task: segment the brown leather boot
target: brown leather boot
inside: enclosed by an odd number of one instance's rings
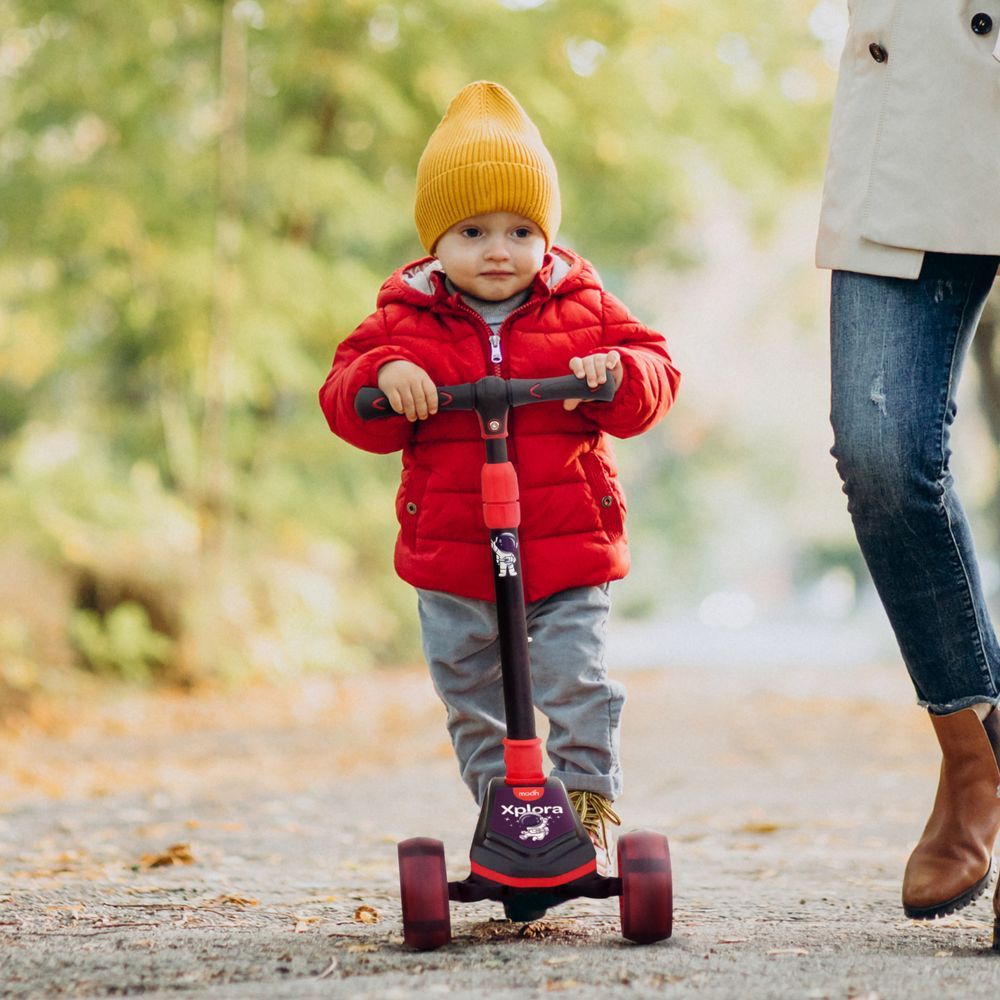
[[[995,708],[982,723],[975,710],[970,708],[942,716],[930,715],[943,755],[939,783],[932,812],[919,842],[909,859],[904,876],[902,897],[905,914],[914,919],[930,919],[951,913],[974,901],[988,886],[992,868],[992,852],[1000,827],[1000,714]]]

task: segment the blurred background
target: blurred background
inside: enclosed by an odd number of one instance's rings
[[[538,125],[559,166],[565,216],[559,240],[594,261],[608,288],[667,336],[684,381],[676,410],[649,435],[617,445],[629,505],[634,572],[618,586],[611,660],[622,666],[779,665],[828,669],[896,653],[855,544],[828,447],[827,275],[812,260],[831,98],[847,20],[844,0],[337,0],[132,0],[0,0],[0,716],[95,677],[103,684],[231,685],[416,662],[419,652],[413,593],[391,571],[398,457],[360,454],[330,435],[315,398],[337,344],[372,309],[379,285],[393,268],[421,255],[412,220],[415,163],[453,93],[475,78],[509,86]],[[956,476],[974,521],[991,598],[997,595],[997,442],[1000,437],[1000,352],[991,308],[966,373],[955,434]]]

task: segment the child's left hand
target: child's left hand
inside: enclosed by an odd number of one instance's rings
[[[615,349],[604,353],[600,353],[582,357],[572,357],[569,363],[570,371],[579,378],[586,378],[588,386],[594,388],[606,382],[609,373],[614,380],[616,387],[621,385],[624,375],[624,370],[619,353]],[[582,402],[588,401],[579,399],[570,399],[563,402],[564,409],[568,411],[574,410]]]

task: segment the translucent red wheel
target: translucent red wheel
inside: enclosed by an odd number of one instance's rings
[[[414,838],[398,843],[398,852],[404,941],[407,946],[419,950],[432,950],[447,944],[451,938],[449,902],[443,843],[429,838]]]
[[[620,907],[622,934],[626,939],[640,944],[651,943],[669,938],[672,932],[672,879],[669,846],[666,838],[650,831],[634,831],[621,836],[618,846],[618,868],[622,886],[619,902]]]

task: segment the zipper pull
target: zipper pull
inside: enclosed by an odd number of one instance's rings
[[[489,338],[491,349],[491,362],[497,364],[501,363],[503,359],[502,358],[500,338],[498,334],[491,334]]]

